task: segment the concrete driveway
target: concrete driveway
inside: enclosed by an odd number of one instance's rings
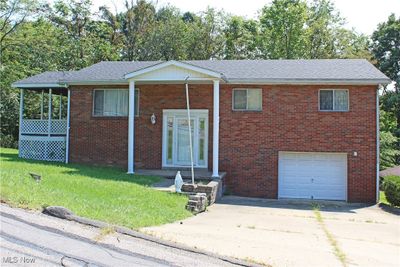
[[[221,202],[208,208],[208,211],[183,221],[156,227],[143,228],[142,231],[162,238],[220,254],[274,266],[400,266],[400,216],[382,209],[377,206],[370,207],[331,202],[319,202],[319,207],[309,202],[301,202],[253,199],[228,196],[223,198]]]

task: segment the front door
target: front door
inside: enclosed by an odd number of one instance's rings
[[[186,110],[164,110],[163,121],[163,167],[189,167],[191,164],[190,150],[189,127]],[[208,135],[208,110],[191,110],[191,121],[190,119],[191,129],[194,167],[207,167]]]
[[[189,126],[187,118],[176,117],[175,123],[176,125],[174,131],[176,134],[175,147],[176,145],[176,156],[175,165],[185,166],[186,165],[191,165],[190,149]],[[194,135],[194,128],[197,128],[195,124],[194,119],[191,119],[191,127],[192,145],[194,145],[193,139]]]

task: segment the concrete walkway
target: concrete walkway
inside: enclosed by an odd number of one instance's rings
[[[219,254],[245,259],[251,261],[279,266],[400,266],[400,216],[384,211],[376,206],[369,207],[358,205],[352,205],[336,202],[329,202],[320,204],[319,210],[314,210],[311,202],[298,202],[254,199],[235,197],[224,197],[221,202],[208,208],[208,211],[183,221],[156,227],[143,228],[142,231],[168,240],[178,242]]]

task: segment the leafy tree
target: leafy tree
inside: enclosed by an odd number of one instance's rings
[[[122,52],[122,58],[128,60],[137,60],[141,59],[144,60],[142,56],[142,44],[144,37],[150,30],[154,25],[156,11],[154,5],[144,0],[138,0],[136,4],[130,3],[127,0],[125,5],[127,10],[124,14],[121,15],[122,27],[122,31],[125,36],[125,41],[124,46]]]
[[[225,45],[224,53],[223,57],[226,59],[253,59],[261,57],[260,49],[258,48],[259,40],[259,26],[256,20],[247,20],[241,17],[237,16],[233,16],[228,19],[226,27],[224,31]]]
[[[372,35],[372,42],[371,49],[376,61],[376,66],[391,79],[394,81],[394,90],[390,90],[384,89],[381,99],[381,106],[384,112],[389,113],[396,127],[388,129],[388,133],[392,134],[393,138],[389,138],[392,142],[386,147],[381,146],[381,149],[391,149],[391,151],[397,151],[395,159],[397,164],[400,164],[400,156],[398,152],[400,149],[400,131],[399,127],[400,123],[400,18],[396,18],[394,14],[391,14],[386,22],[379,24],[377,30]]]
[[[284,58],[289,59],[302,58],[305,54],[305,41],[306,31],[304,26],[307,19],[307,6],[305,1],[301,0],[274,0],[271,5],[266,6],[262,9],[260,19],[262,39],[263,57],[270,59],[277,59]]]
[[[4,44],[5,39],[16,30],[18,26],[24,22],[27,17],[37,13],[45,6],[41,6],[36,0],[12,0],[6,1],[2,0],[0,3],[0,52],[3,52],[6,46]]]

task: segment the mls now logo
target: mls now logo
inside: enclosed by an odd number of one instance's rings
[[[2,263],[14,264],[19,263],[27,264],[31,264],[35,263],[35,259],[34,258],[20,257],[13,257],[9,256],[7,257],[3,257],[2,259]]]
[[[8,256],[10,257],[3,257],[2,259],[2,263],[18,263],[18,257],[12,257]]]

